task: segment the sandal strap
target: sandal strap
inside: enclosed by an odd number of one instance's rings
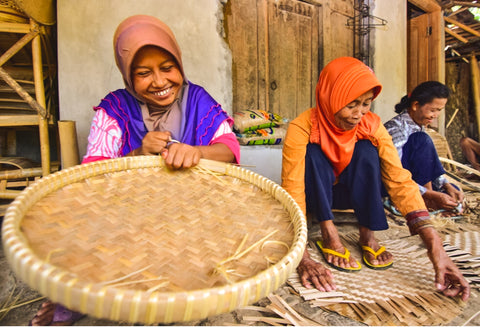
[[[322,252],[336,256],[344,259],[349,260],[350,256],[350,254],[349,250],[345,247],[344,246],[345,253],[343,254],[331,249],[325,248],[322,246],[321,242],[317,242],[320,247],[322,251]]]
[[[362,249],[370,253],[374,256],[374,259],[377,259],[378,256],[384,252],[385,252],[386,248],[383,246],[382,246],[375,252],[371,247],[367,246],[362,246]]]

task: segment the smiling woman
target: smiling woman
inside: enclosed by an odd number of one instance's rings
[[[464,195],[458,187],[452,184],[444,177],[445,171],[440,161],[432,139],[426,132],[426,129],[445,107],[449,97],[450,92],[447,86],[437,81],[428,81],[420,84],[408,95],[404,96],[394,108],[398,115],[385,123],[385,127],[391,135],[395,146],[401,159],[403,167],[410,171],[413,179],[417,184],[425,202],[429,209],[436,210],[446,210],[445,215],[455,215],[461,212]]]
[[[117,27],[113,41],[116,64],[122,75],[125,88],[116,90],[107,94],[94,109],[95,113],[88,138],[88,147],[83,163],[129,156],[150,155],[161,155],[168,169],[190,168],[196,166],[202,158],[226,162],[239,162],[240,158],[239,144],[231,128],[233,121],[218,102],[214,100],[204,88],[189,81],[183,69],[181,52],[174,35],[169,27],[155,17],[143,15],[136,15],[126,19]],[[31,323],[32,325],[71,324],[81,316],[47,300]]]
[[[201,87],[188,80],[183,69],[181,51],[172,32],[168,26],[154,17],[143,15],[137,15],[126,19],[118,27],[114,36],[114,50],[116,63],[123,77],[125,88],[110,92],[95,109],[95,116],[90,130],[89,141],[84,163],[99,160],[125,156],[162,154],[168,167],[177,169],[195,166],[201,158],[230,162],[239,162],[239,145],[231,129],[233,121],[217,102]],[[173,139],[181,141],[175,144],[169,143]]]

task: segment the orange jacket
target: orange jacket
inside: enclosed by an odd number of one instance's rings
[[[419,210],[426,210],[424,202],[417,185],[411,178],[410,172],[403,168],[396,149],[393,143],[390,135],[381,123],[374,135],[374,139],[371,139],[372,143],[377,147],[380,159],[382,179],[387,190],[393,202],[404,216],[411,212]],[[301,114],[289,124],[283,148],[282,171],[282,187],[293,197],[306,215],[305,186],[304,176],[305,172],[305,163],[306,147],[309,142],[312,125],[311,120],[311,114],[313,109],[309,109]]]

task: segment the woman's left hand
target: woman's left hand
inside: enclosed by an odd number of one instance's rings
[[[201,152],[198,147],[196,147],[183,143],[173,143],[167,148],[161,152],[161,154],[165,161],[166,166],[170,169],[190,168],[197,165],[199,163],[201,156]]]
[[[470,286],[468,282],[464,277],[459,269],[446,253],[442,245],[442,241],[436,232],[433,227],[426,227],[418,231],[428,251],[428,255],[434,267],[435,273],[435,287],[446,296],[452,297],[461,296],[462,301],[467,301],[470,295]]]

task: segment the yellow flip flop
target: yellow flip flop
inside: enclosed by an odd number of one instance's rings
[[[356,260],[358,267],[342,268],[344,267],[337,266],[333,264],[328,262],[326,258],[326,254],[330,254],[347,260],[349,261],[350,257],[350,253],[348,249],[344,248],[346,253],[342,254],[340,253],[331,249],[325,248],[322,245],[321,241],[317,241],[316,244],[317,246],[320,250],[325,260],[331,267],[340,271],[349,272],[356,272],[361,270],[361,263]]]
[[[389,263],[385,264],[378,265],[374,265],[369,262],[368,261],[365,256],[365,254],[363,254],[363,261],[367,267],[371,269],[382,270],[387,269],[393,266],[393,261]],[[381,254],[386,251],[386,247],[382,246],[375,252],[371,247],[367,246],[362,246],[362,250],[370,253],[374,256],[374,260],[375,259]]]

